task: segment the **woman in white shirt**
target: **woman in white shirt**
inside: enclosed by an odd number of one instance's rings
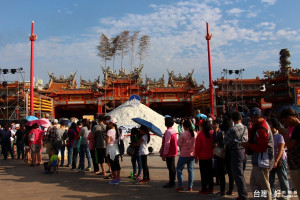
[[[106,154],[109,158],[109,160],[111,167],[112,172],[113,180],[110,181],[109,184],[118,184],[121,182],[120,175],[120,171],[121,169],[119,161],[119,153],[118,142],[119,144],[120,135],[116,124],[117,122],[115,118],[111,118],[108,122],[108,125],[109,129],[107,133],[106,141],[107,145],[106,150]]]
[[[141,137],[139,141],[139,142],[135,145],[140,146],[140,154],[142,162],[143,174],[143,179],[138,182],[142,183],[146,183],[150,181],[149,173],[149,169],[147,163],[147,155],[149,154],[148,147],[147,143],[148,144],[150,140],[150,136],[149,131],[147,127],[142,125],[139,129],[140,131]]]

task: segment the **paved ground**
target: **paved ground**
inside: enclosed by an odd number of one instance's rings
[[[81,173],[75,171],[71,171],[70,168],[59,168],[58,174],[49,175],[43,174],[43,170],[42,166],[38,167],[32,167],[20,160],[13,160],[9,159],[5,161],[0,156],[0,199],[20,199],[24,200],[47,199],[51,200],[64,199],[79,199],[83,200],[110,199],[166,199],[179,200],[192,199],[235,199],[237,196],[236,191],[234,196],[220,198],[212,195],[202,195],[198,193],[201,184],[199,168],[195,165],[195,171],[194,192],[189,192],[185,191],[179,193],[175,191],[175,188],[169,189],[161,188],[168,181],[168,172],[166,168],[166,163],[162,161],[158,155],[150,155],[148,159],[151,181],[147,184],[140,184],[126,177],[129,176],[131,169],[130,157],[125,157],[121,163],[122,170],[121,175],[122,182],[118,185],[109,185],[107,180],[103,179],[104,176],[95,175],[89,172]],[[251,168],[250,160],[245,171],[249,193],[249,197],[252,197],[249,186],[249,179]],[[187,173],[185,168],[184,173],[184,178],[185,184],[187,179]],[[219,192],[219,186],[215,185],[215,192]],[[46,156],[44,153],[43,155],[46,161]]]

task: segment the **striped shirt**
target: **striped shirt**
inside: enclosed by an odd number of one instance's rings
[[[233,149],[241,149],[245,148],[240,144],[243,142],[247,142],[248,140],[248,131],[247,127],[242,124],[243,123],[237,123],[239,124],[235,124],[232,128],[229,129],[225,135],[224,139],[224,143],[226,146],[226,148]]]

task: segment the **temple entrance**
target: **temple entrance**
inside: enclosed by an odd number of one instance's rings
[[[55,107],[55,118],[59,119],[64,117],[67,118],[75,117],[79,119],[82,119],[82,116],[85,115],[95,115],[97,112],[97,105],[89,104],[84,105],[80,104],[81,105],[59,105]]]
[[[172,102],[172,103],[167,102],[161,103],[161,102],[159,103],[151,103],[149,107],[158,113],[164,116],[165,115],[169,115],[173,117],[188,117],[192,116],[191,109],[191,103],[185,102],[175,102],[177,103]]]

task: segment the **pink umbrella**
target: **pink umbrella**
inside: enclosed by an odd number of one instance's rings
[[[29,121],[26,123],[26,125],[31,126],[36,123],[40,126],[47,127],[51,126],[51,122],[47,119],[44,118],[40,119]]]

